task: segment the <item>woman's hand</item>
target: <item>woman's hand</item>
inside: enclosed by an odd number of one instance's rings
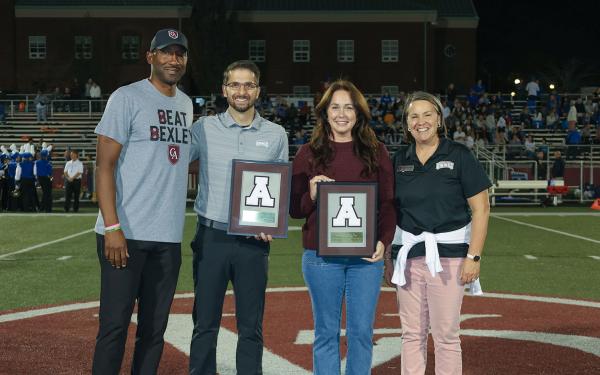
[[[371,258],[361,258],[364,260],[373,263],[377,262],[383,259],[385,247],[381,241],[378,241],[376,245],[376,249]]]
[[[478,278],[480,273],[480,262],[476,262],[466,257],[462,266],[460,279],[463,284],[467,284],[472,282]]]
[[[309,185],[310,197],[313,202],[316,201],[317,191],[317,183],[320,182],[331,182],[336,181],[326,176],[322,175],[319,175],[314,177],[309,181]]]

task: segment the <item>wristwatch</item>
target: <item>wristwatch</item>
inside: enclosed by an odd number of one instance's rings
[[[482,256],[469,254],[467,253],[466,257],[476,262],[479,262],[481,258],[481,257]]]

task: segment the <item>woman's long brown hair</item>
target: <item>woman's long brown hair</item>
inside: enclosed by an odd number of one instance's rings
[[[331,102],[334,93],[339,90],[347,91],[350,95],[356,112],[356,122],[351,131],[354,153],[362,162],[364,167],[361,173],[361,177],[367,177],[378,171],[378,141],[374,131],[369,124],[371,117],[368,105],[364,97],[354,84],[345,80],[337,80],[331,84],[324,94],[321,100],[315,108],[316,124],[312,134],[309,146],[312,152],[313,158],[311,162],[311,166],[314,171],[327,169],[334,157],[334,150],[330,143],[333,138],[332,130],[327,118],[327,110]]]

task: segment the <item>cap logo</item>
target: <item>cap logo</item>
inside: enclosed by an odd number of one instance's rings
[[[169,30],[168,33],[169,37],[171,37],[173,39],[177,39],[179,36],[178,32],[174,30]]]

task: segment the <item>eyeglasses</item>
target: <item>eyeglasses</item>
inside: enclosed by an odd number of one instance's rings
[[[182,60],[186,58],[187,58],[187,51],[176,49],[156,49],[154,52],[162,57],[168,56],[169,57],[176,56],[174,57],[178,60]]]
[[[247,90],[245,91],[252,91],[257,89],[258,88],[258,84],[251,82],[239,83],[241,82],[231,82],[224,85],[225,86],[235,91],[239,91],[240,90],[242,86]]]

